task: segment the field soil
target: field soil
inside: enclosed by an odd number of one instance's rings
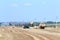
[[[24,29],[20,27],[14,27],[8,26],[6,27],[0,27],[0,40],[60,40],[60,28],[52,28],[40,29],[36,29],[32,28],[28,29]]]

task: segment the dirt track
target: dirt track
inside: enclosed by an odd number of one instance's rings
[[[0,40],[60,40],[60,32],[56,31],[56,33],[53,29],[53,31],[45,29],[46,30],[36,29],[25,29],[14,27],[0,27]],[[56,30],[56,29],[55,28],[55,30]]]

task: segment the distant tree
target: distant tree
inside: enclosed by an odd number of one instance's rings
[[[0,23],[0,27],[2,24],[3,23]]]
[[[55,22],[49,21],[47,21],[47,24],[53,24]]]
[[[39,23],[38,22],[34,22],[33,25],[35,26],[39,26]]]
[[[34,27],[34,23],[30,24],[32,23],[29,23],[29,26]]]
[[[10,24],[9,22],[9,26],[12,26],[11,22]]]

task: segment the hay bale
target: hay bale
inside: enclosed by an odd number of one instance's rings
[[[46,25],[44,22],[41,22],[39,25],[40,30],[41,29],[45,29]]]

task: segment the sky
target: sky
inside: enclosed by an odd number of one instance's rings
[[[26,22],[37,21],[35,22],[44,21],[60,21],[60,0],[0,0],[0,22]]]

